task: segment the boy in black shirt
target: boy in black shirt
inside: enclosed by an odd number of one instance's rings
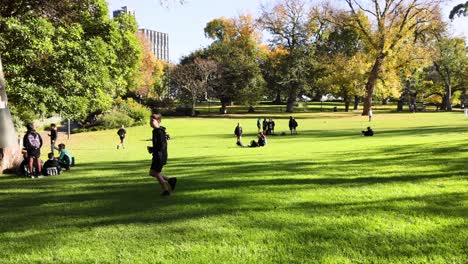
[[[120,139],[120,143],[117,145],[117,149],[119,149],[121,145],[124,150],[125,148],[125,141],[126,131],[124,127],[124,125],[122,125],[120,129],[117,131],[117,135],[118,134]]]
[[[48,156],[49,159],[44,163],[43,168],[43,175],[46,176],[59,175],[61,171],[61,167],[58,161],[59,160],[56,160],[53,153],[49,153]]]
[[[57,131],[56,124],[52,123],[50,126],[50,134],[47,135],[50,137],[51,143],[51,152],[54,153],[54,151],[56,148],[55,143],[56,145],[57,135]]]
[[[161,114],[152,114],[150,120],[150,124],[153,129],[152,138],[153,146],[148,148],[148,152],[153,155],[151,167],[149,175],[153,177],[158,181],[161,186],[163,190],[162,196],[170,196],[171,192],[170,188],[174,191],[177,179],[176,177],[169,178],[161,174],[163,167],[167,162],[167,142],[166,135],[164,127],[160,126],[161,120]]]

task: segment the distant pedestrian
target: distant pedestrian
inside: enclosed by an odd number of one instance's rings
[[[158,113],[151,115],[150,120],[150,125],[153,129],[152,136],[152,146],[147,147],[149,153],[153,155],[151,167],[149,175],[155,178],[159,183],[163,190],[161,196],[170,196],[172,191],[174,191],[176,185],[177,179],[176,177],[169,178],[161,173],[164,165],[166,165],[168,156],[167,149],[167,140],[166,135],[165,128],[160,125],[161,123],[162,115]]]
[[[50,137],[51,145],[51,152],[54,153],[54,150],[58,148],[56,147],[57,135],[57,129],[56,124],[52,123],[50,126],[50,134],[47,135]]]
[[[234,135],[236,136],[237,140],[236,144],[239,146],[242,146],[241,138],[242,138],[243,131],[242,127],[240,123],[238,123],[234,131]]]
[[[372,109],[369,109],[368,114],[369,123],[370,122],[371,122],[373,115]]]
[[[261,132],[261,122],[262,124],[260,116],[257,120],[257,124],[258,132]]]
[[[268,126],[268,122],[266,118],[265,117],[262,123],[262,126],[263,134],[266,134],[267,132]]]
[[[27,124],[27,131],[23,139],[23,145],[27,152],[28,164],[29,171],[33,173],[34,163],[37,169],[35,177],[41,175],[42,170],[41,165],[40,154],[40,150],[43,144],[41,136],[35,130],[33,124]]]
[[[468,105],[465,105],[464,109],[464,113],[465,117],[468,117]]]
[[[269,129],[270,135],[273,134],[274,134],[275,127],[275,123],[273,119],[271,118],[270,117],[269,125]]]
[[[122,125],[120,129],[117,131],[118,137],[119,135],[120,142],[117,146],[117,149],[119,149],[121,145],[124,150],[125,148],[125,143],[126,131],[124,127],[124,125]]]
[[[289,123],[289,127],[291,135],[292,135],[294,131],[295,134],[297,134],[297,130],[296,129],[298,125],[298,124],[294,117],[290,116]]]

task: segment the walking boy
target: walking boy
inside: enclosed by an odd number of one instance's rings
[[[150,125],[153,129],[152,136],[152,147],[147,147],[149,153],[153,155],[151,167],[149,175],[153,177],[158,181],[161,186],[163,190],[162,196],[171,196],[171,190],[174,191],[177,179],[176,177],[169,178],[161,174],[163,167],[167,162],[167,141],[166,137],[165,128],[160,125],[162,116],[158,113],[155,114],[151,115],[150,120]]]

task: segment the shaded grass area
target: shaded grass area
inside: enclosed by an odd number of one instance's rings
[[[232,131],[238,119],[171,119],[163,121],[171,134],[169,164],[165,170],[168,175],[180,177],[175,195],[167,199],[160,198],[158,185],[146,175],[150,163],[149,156],[144,151],[150,130],[145,127],[128,129],[128,148],[124,151],[115,150],[114,130],[74,136],[69,144],[80,162],[72,173],[50,178],[33,180],[4,176],[0,178],[0,263],[120,262],[125,263],[395,263],[464,263],[468,261],[467,226],[468,206],[467,169],[468,131],[465,120],[449,114],[415,116],[388,115],[371,124],[378,130],[375,138],[359,137],[360,128],[369,124],[361,118],[353,115],[333,120],[328,116],[301,116],[299,136],[270,137],[267,148],[249,149],[235,148]],[[240,119],[248,133],[245,138],[253,137],[256,129],[254,118]]]

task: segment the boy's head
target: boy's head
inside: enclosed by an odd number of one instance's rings
[[[59,150],[61,150],[65,149],[65,144],[62,143],[58,145]]]
[[[160,127],[161,119],[162,119],[162,115],[158,113],[157,113],[150,115],[150,123],[151,127],[156,128]]]
[[[26,127],[28,131],[33,130],[34,130],[34,125],[32,123],[28,123],[26,126]]]
[[[49,126],[53,129],[57,128],[56,127],[56,124],[53,123]]]
[[[50,152],[52,153],[48,153],[48,159],[53,159],[54,157],[54,153]]]

